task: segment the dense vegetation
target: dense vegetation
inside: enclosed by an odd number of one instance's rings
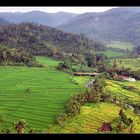
[[[38,64],[37,63],[34,56],[33,55],[22,50],[18,50],[14,48],[10,49],[12,48],[8,48],[4,46],[0,46],[0,65],[10,65],[25,66],[23,65],[30,66],[43,66]]]
[[[139,37],[138,38],[139,32],[137,18],[139,19],[139,15],[131,9],[130,11],[125,8],[118,8],[98,14],[88,13],[76,17],[69,26],[76,24],[76,32],[79,32],[78,23],[80,22],[80,28],[92,22],[92,27],[89,26],[81,31],[87,34],[91,37],[94,30],[95,38],[104,41],[100,42],[88,38],[81,34],[67,33],[48,26],[35,23],[30,23],[10,24],[0,18],[0,24],[3,23],[0,26],[0,107],[0,132],[3,133],[15,133],[52,132],[63,133],[67,132],[74,133],[94,133],[92,132],[100,133],[104,132],[109,133],[135,133],[140,132],[139,122],[140,108],[140,67],[140,59],[139,58],[140,54]],[[79,72],[86,72],[87,77],[81,76],[73,76]],[[128,27],[131,25],[135,25],[134,29]],[[103,34],[97,34],[98,30]],[[57,14],[64,16],[64,13]],[[86,18],[86,23],[82,20]],[[131,83],[129,78],[133,78]],[[133,22],[129,21],[133,18]],[[71,29],[75,29],[74,25]],[[115,37],[117,41],[113,41]],[[93,76],[88,76],[92,73]],[[120,32],[124,30],[123,34]]]
[[[104,103],[100,102],[102,103],[90,103],[86,104],[80,108],[80,112],[79,115],[78,115],[67,120],[66,120],[62,126],[58,125],[55,125],[49,128],[47,132],[52,133],[88,133],[92,134],[94,133],[98,133],[98,130],[101,125],[105,122],[111,122],[119,116],[120,107],[116,105],[109,103]]]
[[[66,33],[51,27],[41,25],[33,23],[22,23],[17,25],[15,24],[11,24],[3,26],[0,27],[0,40],[1,44],[3,44],[16,48],[29,51],[30,52],[33,54],[38,55],[45,55],[54,57],[58,58],[61,52],[58,50],[60,50],[63,52],[71,53],[73,52],[78,53],[83,52],[83,53],[89,48],[93,49],[93,42],[87,38],[82,35],[75,35],[70,33]]]
[[[57,117],[56,122],[60,125],[62,125],[66,119],[68,119],[70,117],[78,115],[80,112],[80,110],[81,106],[85,104],[86,103],[98,103],[98,102],[106,100],[108,97],[108,96],[105,92],[104,90],[105,84],[104,80],[100,78],[96,78],[96,79],[93,85],[89,88],[88,89],[86,92],[75,95],[74,95],[66,105],[65,108],[65,112],[61,114]]]

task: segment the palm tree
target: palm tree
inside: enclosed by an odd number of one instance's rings
[[[17,132],[18,133],[24,133],[25,128],[27,127],[27,122],[26,124],[25,120],[21,120],[16,123],[15,124],[15,129]]]

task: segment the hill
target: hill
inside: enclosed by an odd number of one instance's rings
[[[88,104],[81,107],[81,110],[79,115],[70,119],[66,121],[62,127],[57,125],[54,126],[48,129],[48,132],[51,133],[98,133],[98,129],[101,127],[104,122],[108,122],[109,123],[119,116],[120,107],[110,103],[97,103],[95,104],[91,103],[93,104]]]
[[[28,22],[33,22],[44,25],[53,26],[53,27],[56,26],[60,25],[66,22],[72,18],[78,15],[78,14],[67,13],[65,12],[49,13],[44,12],[40,11],[30,11],[32,12],[22,13],[18,12],[14,13],[6,12],[2,12],[0,13],[0,17],[5,18],[3,19],[10,21],[8,22],[19,24],[17,23]]]
[[[7,45],[8,47],[21,49],[31,53],[35,55],[45,55],[54,57],[59,58],[62,52],[68,53],[72,53],[73,52],[77,54],[87,52],[88,49],[93,49],[94,47],[93,41],[82,35],[80,35],[69,33],[64,32],[48,26],[32,23],[22,23],[20,24],[11,24],[0,27],[1,32],[0,33],[0,40],[1,44]]]
[[[98,39],[99,41],[103,41],[107,43],[108,43],[111,41],[126,41],[131,42],[138,43],[138,42],[140,38],[138,35],[139,35],[139,30],[140,24],[139,19],[140,19],[139,15],[140,9],[139,7],[122,7],[120,8],[114,8],[110,10],[104,12],[98,13],[85,13],[78,16],[74,18],[70,21],[63,25],[56,27],[59,29],[69,32],[82,33],[89,37],[93,38],[94,39]]]
[[[3,18],[0,17],[0,25],[4,25],[9,24],[9,22]]]

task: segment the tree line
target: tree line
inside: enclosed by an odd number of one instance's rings
[[[33,55],[22,50],[20,50],[13,48],[8,48],[4,46],[0,46],[0,65],[12,65],[23,66],[27,65],[25,66],[42,66],[38,64],[37,63],[34,56]]]

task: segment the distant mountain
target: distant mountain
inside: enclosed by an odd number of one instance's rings
[[[32,12],[22,13],[18,12],[14,13],[4,12],[0,13],[0,17],[4,18],[6,20],[10,21],[12,23],[17,23],[28,22],[32,22],[41,24],[51,26],[53,27],[58,26],[65,23],[66,22],[71,19],[78,15],[78,14],[67,13],[63,12],[52,13],[48,13],[40,11],[30,11]]]
[[[85,13],[75,17],[70,21],[60,26],[57,26],[57,28],[62,30],[64,31],[78,33],[82,33],[89,37],[100,41],[109,42],[113,40],[124,41],[130,41],[136,43],[139,41],[140,41],[140,7],[122,7],[118,8],[114,8],[104,12],[96,13]]]
[[[9,23],[9,22],[5,20],[5,19],[0,17],[0,25],[5,25]]]

